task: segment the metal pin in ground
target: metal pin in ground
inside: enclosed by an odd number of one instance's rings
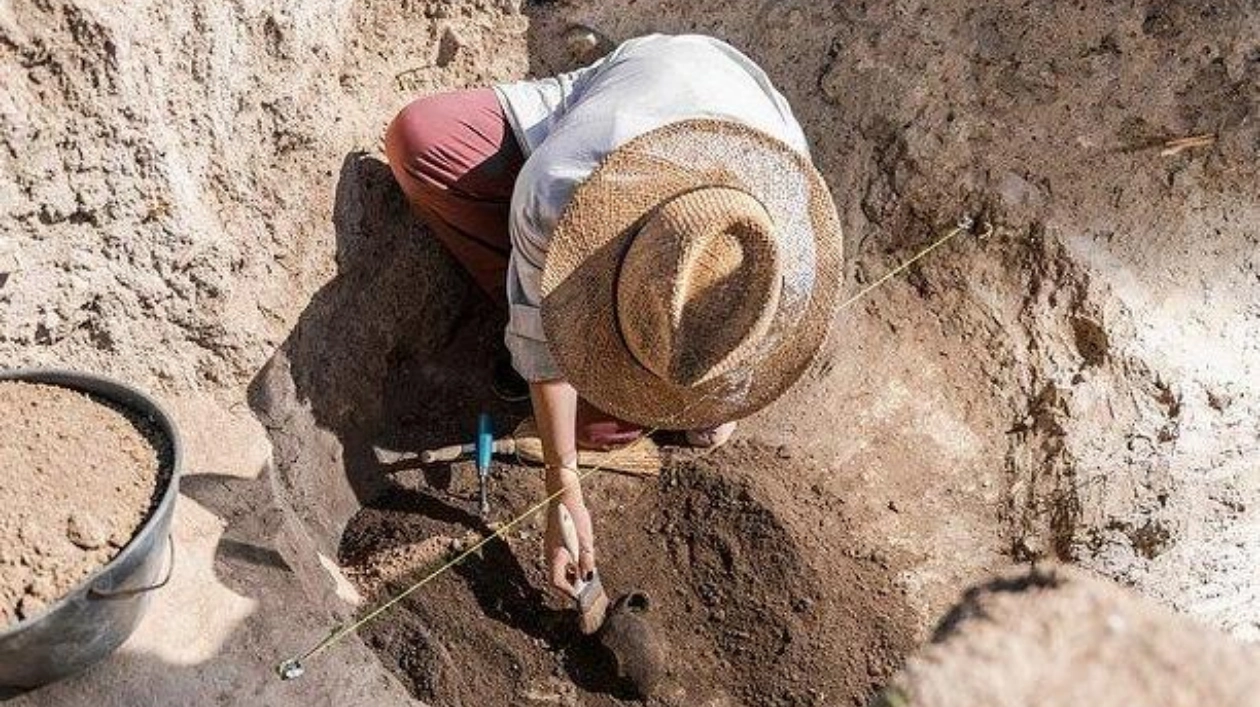
[[[279,664],[276,669],[278,676],[285,681],[293,680],[301,677],[304,673],[304,667],[298,659],[288,659]]]

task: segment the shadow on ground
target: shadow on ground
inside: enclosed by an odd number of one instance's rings
[[[376,449],[413,451],[472,440],[478,412],[490,412],[503,434],[527,412],[527,405],[508,405],[495,399],[489,389],[491,358],[501,338],[504,318],[473,286],[410,211],[385,162],[354,152],[343,161],[334,214],[338,274],[317,292],[282,345],[249,385],[250,407],[267,430],[276,454],[276,493],[295,510],[325,556],[335,558],[346,523],[362,506],[405,507],[407,518],[470,531],[487,532],[465,478],[453,484],[451,467],[426,468],[425,488],[432,493],[421,498],[394,481],[392,475],[411,466],[379,459]],[[506,546],[491,547],[477,564],[494,567],[493,587],[484,580],[488,574],[470,566],[459,569],[485,615],[539,638],[556,633],[537,624],[556,620]],[[227,572],[239,564],[269,566],[284,558],[237,538],[225,537],[218,550]],[[405,640],[414,641],[428,629],[414,625]],[[201,490],[213,492],[213,480]]]
[[[332,668],[316,664],[302,680],[282,683],[272,669],[280,660],[310,645],[337,619],[327,611],[333,601],[312,601],[313,573],[321,570],[302,564],[314,555],[309,538],[295,533],[290,512],[274,501],[274,473],[266,465],[252,478],[200,466],[183,476],[175,520],[176,560],[170,584],[157,593],[133,641],[102,662],[54,684],[24,693],[0,693],[0,702],[13,701],[15,707],[77,705],[107,707],[170,704],[288,704],[391,705],[408,703],[400,684],[385,681],[374,656],[359,644],[338,646]],[[197,533],[219,533],[217,544],[189,539]]]
[[[488,391],[491,354],[501,334],[503,320],[411,213],[385,162],[361,153],[351,153],[343,162],[334,212],[338,274],[314,295],[284,343],[249,385],[250,407],[268,430],[275,447],[281,487],[290,492],[295,509],[313,524],[321,545],[332,554],[343,525],[358,507],[389,487],[389,466],[379,461],[373,449],[414,450],[472,440],[477,412],[488,411],[506,424],[521,413],[495,401]]]

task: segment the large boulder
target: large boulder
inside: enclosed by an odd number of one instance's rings
[[[1057,566],[1016,571],[969,590],[938,626],[931,642],[912,658],[875,703],[887,707],[973,707],[1025,705],[1052,707],[1159,705],[1163,707],[1239,706],[1260,704],[1260,648],[1233,640],[1220,632],[1140,598],[1117,585],[1079,569]]]

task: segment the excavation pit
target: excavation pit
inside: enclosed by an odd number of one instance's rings
[[[675,461],[658,480],[645,481],[607,475],[586,481],[588,503],[596,512],[604,584],[614,594],[636,588],[652,596],[652,621],[674,659],[653,700],[662,704],[863,704],[896,668],[912,644],[914,618],[893,580],[894,566],[855,539],[838,499],[821,497],[795,482],[805,476],[770,450],[741,443],[709,456]],[[635,701],[635,690],[617,678],[616,664],[598,640],[579,635],[573,614],[544,592],[540,522],[526,523],[411,596],[361,632],[364,639],[419,700],[436,705],[581,703],[614,706]],[[351,518],[341,542],[340,561],[371,606],[409,587],[470,535],[487,532],[467,500],[430,489],[420,475],[403,477]],[[494,506],[501,521],[527,509],[543,492],[538,470],[502,468],[495,482]]]
[[[835,195],[846,245],[846,295],[868,285],[968,214],[995,226],[987,240],[957,238],[838,317],[831,347],[786,399],[744,423],[739,436],[791,459],[801,487],[837,500],[853,531],[839,534],[832,552],[868,547],[890,562],[894,589],[910,606],[920,641],[963,590],[1015,561],[1063,558],[1242,638],[1260,638],[1254,569],[1260,562],[1260,490],[1254,482],[1260,395],[1260,295],[1256,12],[1247,3],[811,2],[807,0],[495,2],[137,3],[11,2],[0,15],[6,129],[0,154],[0,358],[7,363],[107,371],[167,398],[190,439],[189,470],[173,523],[181,568],[112,664],[16,700],[25,707],[164,703],[409,704],[405,689],[355,636],[312,659],[302,680],[282,681],[269,669],[363,609],[336,564],[346,526],[380,510],[392,487],[466,510],[462,468],[391,482],[371,448],[420,449],[464,439],[483,406],[506,426],[524,413],[463,394],[488,388],[486,352],[503,332],[409,211],[380,155],[382,129],[415,96],[567,71],[592,43],[578,24],[614,43],[650,32],[713,34],[761,64],[803,125],[813,159]],[[500,549],[537,592],[534,539],[510,539]],[[788,519],[758,478],[751,494],[792,537],[813,537]],[[641,533],[614,503],[595,508],[601,530]],[[531,649],[539,665],[561,665],[562,626]],[[455,572],[444,597],[480,609],[472,580]],[[719,635],[696,610],[684,618],[697,646],[717,645]],[[495,623],[506,636],[529,632],[470,609],[468,627]],[[1079,689],[1078,675],[1035,659],[1038,685],[1047,670]],[[563,665],[538,695],[555,695],[574,678]],[[416,535],[462,530],[459,518],[415,527]],[[679,582],[696,607],[696,580],[645,566]],[[536,492],[525,486],[501,498],[505,510]],[[620,700],[618,689],[602,681],[591,700]],[[615,537],[601,533],[604,560],[617,563]],[[709,682],[732,671],[703,662]],[[415,665],[396,674],[425,680]],[[677,558],[662,544],[651,557]]]

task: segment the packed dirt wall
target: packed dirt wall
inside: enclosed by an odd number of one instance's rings
[[[647,32],[704,32],[724,38],[760,62],[794,107],[837,202],[846,238],[848,292],[870,282],[967,215],[989,236],[958,239],[840,315],[826,353],[791,395],[743,425],[744,440],[792,459],[795,486],[842,504],[853,540],[885,556],[920,640],[962,587],[1009,563],[1049,557],[1080,564],[1243,639],[1260,636],[1260,479],[1254,459],[1260,440],[1260,225],[1259,184],[1260,12],[1250,3],[900,2],[870,5],[779,0],[707,6],[659,0],[632,2],[99,3],[82,0],[0,1],[0,362],[87,368],[120,376],[169,396],[203,393],[227,410],[248,404],[269,431],[276,467],[276,504],[298,520],[305,538],[284,548],[312,596],[340,601],[313,550],[335,558],[346,521],[387,484],[370,454],[373,443],[449,443],[486,399],[439,397],[433,392],[485,386],[484,351],[497,332],[494,314],[407,212],[380,153],[380,133],[395,111],[416,95],[565,70],[577,63],[562,37],[572,23],[590,25],[614,42]]]

